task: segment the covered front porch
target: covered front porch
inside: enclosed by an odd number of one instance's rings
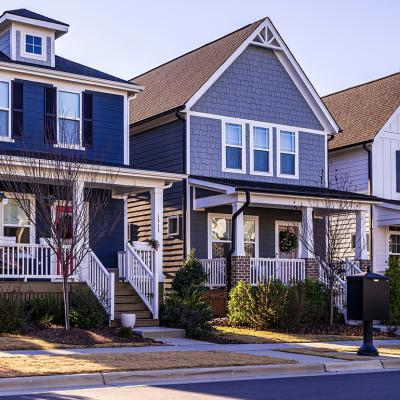
[[[327,229],[328,221],[341,214],[355,219],[355,237],[352,241],[352,232],[342,231],[340,240],[343,250],[341,256],[346,268],[350,270],[354,266],[361,266],[370,263],[368,251],[368,232],[366,222],[370,204],[379,201],[372,197],[324,188],[236,181],[225,179],[201,179],[197,177],[191,177],[193,209],[191,213],[192,234],[190,246],[195,249],[209,275],[208,286],[214,288],[226,286],[226,261],[231,250],[231,269],[233,285],[240,280],[245,280],[254,285],[269,279],[278,279],[285,283],[307,279],[324,279],[315,257],[326,252],[328,240]],[[356,254],[349,259],[346,252]],[[237,225],[233,229],[234,219]]]
[[[120,290],[125,294],[131,288],[132,295],[138,296],[148,311],[149,318],[158,319],[158,285],[162,278],[162,256],[163,246],[162,223],[164,189],[182,177],[172,174],[160,174],[151,171],[137,170],[125,167],[94,166],[82,164],[74,172],[73,182],[63,181],[66,186],[71,185],[71,196],[59,194],[69,192],[56,189],[64,183],[58,179],[51,161],[41,161],[41,176],[34,174],[32,166],[25,166],[27,159],[19,159],[13,174],[2,174],[0,184],[0,279],[3,287],[9,282],[26,282],[20,286],[29,290],[29,282],[41,282],[49,287],[54,283],[61,282],[66,273],[61,261],[67,259],[71,269],[67,272],[69,282],[85,282],[107,311],[111,321],[119,318],[123,309],[129,310],[128,303],[115,302],[120,281],[129,285]],[[158,245],[153,247],[146,243],[133,245],[129,243],[128,232],[127,197],[137,191],[150,193],[152,209],[151,238]],[[95,208],[100,206],[104,207],[100,213]],[[55,248],[53,242],[63,245]],[[101,202],[96,199],[101,195]]]

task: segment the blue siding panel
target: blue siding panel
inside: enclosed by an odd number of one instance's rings
[[[7,55],[9,58],[11,54],[10,38],[11,36],[11,32],[10,30],[6,30],[1,36],[0,34],[0,51]]]

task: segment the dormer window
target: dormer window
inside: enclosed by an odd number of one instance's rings
[[[42,46],[43,40],[42,42],[42,38],[43,37],[26,34],[25,39],[25,52],[31,54],[38,55],[42,55]]]

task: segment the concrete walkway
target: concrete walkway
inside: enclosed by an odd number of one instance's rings
[[[23,350],[1,351],[0,357],[8,357],[36,355],[67,355],[90,354],[100,354],[111,353],[115,354],[124,353],[174,352],[179,351],[219,351],[240,353],[295,360],[300,363],[327,362],[339,362],[342,360],[335,360],[331,358],[304,355],[273,351],[275,349],[303,347],[326,347],[334,349],[345,346],[353,347],[362,345],[360,341],[321,342],[309,343],[284,343],[262,344],[218,344],[188,339],[158,339],[165,342],[164,346],[123,347],[115,348],[90,348],[68,349],[38,350]],[[400,340],[375,340],[376,346],[383,345],[400,345]]]

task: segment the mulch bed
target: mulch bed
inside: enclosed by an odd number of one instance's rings
[[[52,326],[47,328],[34,328],[24,332],[25,335],[52,343],[67,345],[91,347],[104,345],[104,347],[117,343],[122,344],[150,345],[157,343],[150,339],[146,339],[134,333],[133,332],[131,338],[123,338],[118,335],[118,328],[105,328],[91,331],[75,328],[71,328],[68,332],[62,327],[56,326]]]

